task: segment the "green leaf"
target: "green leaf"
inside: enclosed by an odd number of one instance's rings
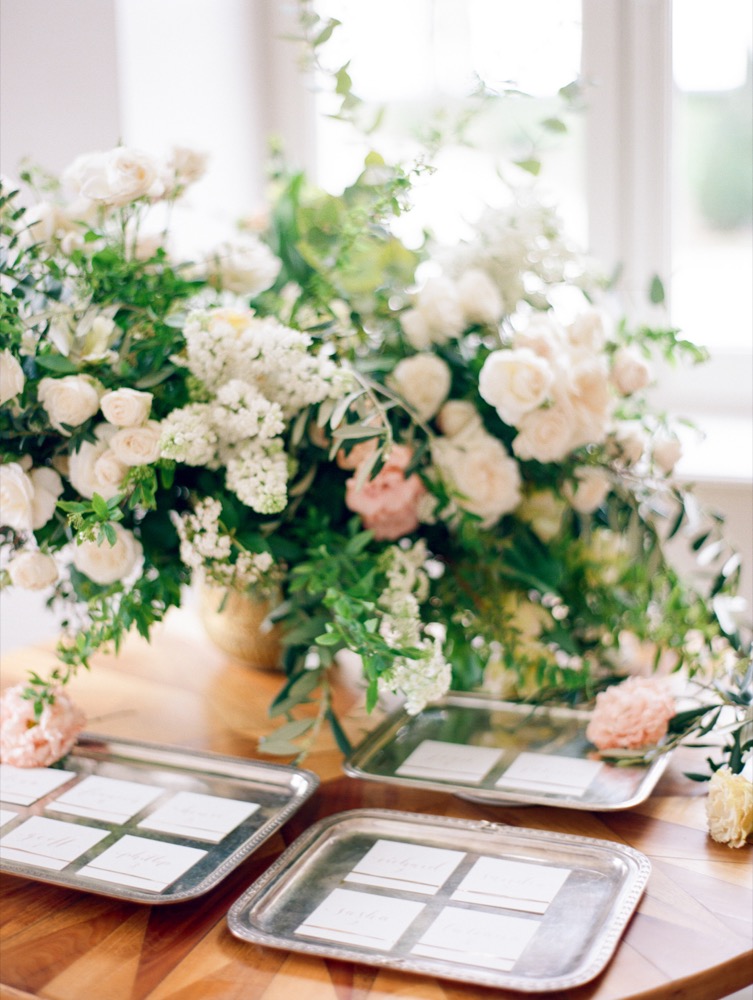
[[[549,131],[557,133],[565,133],[568,131],[567,126],[560,118],[554,117],[550,117],[542,120],[541,125]]]
[[[310,731],[316,719],[310,718],[291,721],[281,726],[270,737],[274,742],[283,741],[291,741]]]
[[[92,497],[92,507],[97,517],[104,521],[108,520],[110,516],[110,510],[106,501],[101,495],[95,492]]]
[[[658,275],[654,275],[651,281],[649,292],[649,298],[652,303],[657,305],[665,303],[666,295],[664,285],[662,281]]]
[[[513,161],[520,168],[534,176],[538,176],[541,170],[541,161],[535,158],[527,158],[525,159]]]
[[[59,355],[39,355],[35,359],[38,366],[43,368],[48,371],[63,375],[72,374],[78,372],[78,367],[66,357]]]

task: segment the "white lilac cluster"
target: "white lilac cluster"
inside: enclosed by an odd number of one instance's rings
[[[196,502],[193,511],[179,515],[173,511],[173,520],[180,539],[180,558],[193,571],[202,571],[205,577],[214,583],[239,589],[250,589],[263,590],[272,585],[273,558],[268,552],[255,553],[240,548],[232,561],[233,541],[221,525],[221,504],[215,499],[206,497]]]
[[[287,504],[287,485],[289,469],[289,460],[281,439],[277,438],[268,441],[253,439],[233,449],[228,449],[225,454],[226,476],[226,485],[245,504],[259,513],[267,515],[281,512]]]
[[[411,647],[421,652],[417,658],[397,656],[389,670],[380,676],[379,683],[381,692],[400,692],[405,698],[405,709],[410,714],[417,714],[430,702],[444,695],[449,688],[451,680],[451,667],[444,657],[441,636],[429,634],[420,617],[420,603],[428,594],[429,583],[425,566],[427,554],[423,540],[404,548],[394,546],[389,551],[386,572],[389,586],[380,594],[379,602],[383,615],[380,625],[380,634],[392,646]]]

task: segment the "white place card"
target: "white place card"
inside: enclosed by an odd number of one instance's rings
[[[125,835],[91,862],[79,871],[80,876],[154,892],[162,891],[203,858],[208,852],[196,848],[161,842],[150,839]]]
[[[229,833],[260,808],[260,804],[199,793],[179,792],[165,804],[139,822],[139,827],[195,839],[218,843]]]
[[[157,798],[163,794],[163,789],[130,781],[93,775],[85,778],[79,783],[59,796],[55,801],[48,804],[47,809],[53,811],[106,821],[112,823],[125,823]]]
[[[431,895],[437,892],[465,856],[464,852],[378,839],[345,879],[347,881]]]
[[[383,950],[390,950],[424,907],[424,903],[344,889],[334,889],[324,900],[296,929],[294,933],[307,937]]]
[[[521,752],[496,782],[496,787],[523,790],[536,793],[547,793],[578,797],[582,797],[598,773],[604,765],[598,761],[547,754]]]
[[[0,809],[0,828],[1,828],[14,819],[20,814],[13,810]]]
[[[443,909],[431,926],[412,949],[412,954],[441,959],[447,961],[505,971],[511,970],[538,928],[538,921],[448,906]]]
[[[6,764],[0,764],[0,800],[21,805],[29,805],[70,781],[77,776],[75,772],[52,768],[19,768]]]
[[[11,860],[47,869],[61,870],[109,835],[108,831],[36,816],[32,816],[0,839],[0,856],[5,860]]]
[[[453,900],[488,906],[492,906],[543,914],[563,885],[570,873],[570,869],[483,857],[477,861],[452,895]]]
[[[432,740],[423,740],[396,770],[396,774],[405,776],[429,778],[435,780],[453,781],[478,784],[503,756],[504,750],[497,748],[483,747]]]

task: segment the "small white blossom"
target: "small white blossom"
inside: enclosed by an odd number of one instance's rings
[[[211,407],[207,404],[194,403],[173,411],[162,421],[160,444],[162,457],[194,466],[210,465],[215,458],[218,441],[217,435],[211,424]]]
[[[230,454],[226,463],[226,485],[245,504],[260,514],[274,514],[283,510],[287,502],[288,461],[281,439],[275,439],[268,442],[252,439]]]

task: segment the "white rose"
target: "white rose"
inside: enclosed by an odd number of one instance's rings
[[[565,335],[561,326],[552,316],[539,314],[531,318],[526,327],[514,334],[513,339],[514,348],[527,348],[540,357],[552,363],[556,362],[565,355],[566,345]]]
[[[496,325],[500,320],[504,310],[502,298],[497,287],[486,272],[477,268],[472,268],[462,274],[457,283],[457,288],[460,304],[467,322],[488,325]]]
[[[143,197],[155,198],[160,196],[164,189],[159,177],[159,171],[157,161],[147,153],[125,147],[117,147],[106,154],[96,154],[85,167],[80,183],[79,191],[85,198],[114,206],[123,206]]]
[[[602,350],[606,342],[610,325],[608,318],[600,309],[590,309],[578,315],[574,321],[567,329],[568,340],[573,347],[592,353],[597,353]]]
[[[415,411],[421,421],[430,420],[437,412],[449,393],[451,381],[451,375],[449,367],[442,359],[432,353],[420,353],[399,361],[390,378],[391,385]]]
[[[496,409],[501,419],[510,425],[517,426],[523,416],[541,405],[547,398],[554,379],[554,374],[548,362],[526,347],[517,349],[494,351],[486,359],[479,375],[479,391],[482,398]]]
[[[255,296],[273,285],[281,268],[281,262],[264,243],[254,237],[241,243],[227,244],[219,248],[216,254],[210,263],[210,274],[223,289],[240,295]]]
[[[638,421],[621,421],[612,432],[609,444],[609,453],[626,467],[631,467],[637,464],[642,457],[647,444],[646,432]]]
[[[482,420],[474,404],[467,401],[457,400],[450,400],[442,406],[437,417],[437,422],[440,429],[446,437],[456,439],[460,436],[463,441],[474,436],[479,432],[484,433]]]
[[[553,405],[535,410],[523,417],[519,425],[519,432],[513,441],[512,448],[516,456],[523,460],[534,460],[544,463],[561,461],[571,449],[574,415],[569,407],[560,402]]]
[[[93,152],[79,155],[62,173],[62,181],[64,186],[71,195],[89,198],[85,193],[85,189],[90,186],[97,187],[104,184],[104,180],[107,158],[107,154],[102,152]]]
[[[652,448],[652,454],[654,463],[664,474],[669,475],[673,470],[682,455],[682,446],[678,438],[674,436],[664,435],[660,435],[654,440]]]
[[[650,365],[636,350],[626,347],[620,347],[615,354],[612,363],[611,380],[619,392],[624,396],[631,395],[645,388],[650,384],[652,377],[652,369]]]
[[[137,466],[150,464],[156,461],[160,457],[161,451],[160,441],[162,430],[159,422],[150,420],[142,426],[124,428],[116,432],[110,440],[110,448],[118,460],[128,466]]]
[[[611,489],[611,482],[604,470],[594,467],[580,467],[575,470],[574,475],[576,484],[566,483],[563,488],[563,492],[573,508],[580,513],[592,513],[601,505]]]
[[[101,423],[95,430],[96,442],[85,441],[69,458],[68,476],[73,487],[84,498],[91,499],[96,492],[108,501],[120,491],[120,485],[128,470],[127,466],[118,459],[109,447],[109,440],[116,432],[113,426]]]
[[[104,393],[100,401],[101,411],[108,422],[120,427],[131,427],[142,424],[148,419],[150,412],[153,398],[153,394],[126,387]]]
[[[100,546],[95,541],[87,540],[74,547],[73,564],[77,570],[87,576],[96,583],[106,585],[125,579],[135,570],[143,556],[142,546],[132,533],[118,524],[111,525],[116,533],[116,542],[111,546],[105,539]]]
[[[457,287],[454,282],[445,277],[436,276],[428,279],[417,293],[415,306],[422,316],[430,333],[432,341],[436,343],[445,343],[449,338],[458,336],[464,328],[465,324],[464,314],[460,301]]]
[[[525,496],[516,511],[516,516],[529,525],[536,535],[544,542],[551,541],[559,533],[566,504],[550,490],[536,490]]]
[[[83,375],[71,375],[60,378],[45,377],[40,381],[38,389],[38,398],[48,415],[52,426],[64,434],[70,434],[70,428],[78,427],[98,411],[101,387],[95,380]]]
[[[400,315],[400,321],[409,343],[417,350],[424,350],[430,347],[432,343],[431,331],[423,314],[416,309],[408,309]]]
[[[52,585],[58,579],[58,572],[56,562],[50,555],[36,551],[22,551],[11,560],[7,566],[12,585],[28,590],[42,590]]]
[[[608,376],[602,359],[590,359],[577,364],[569,373],[567,390],[568,400],[573,410],[576,423],[573,429],[573,448],[586,444],[598,443],[604,440],[610,421],[613,405],[613,398],[610,392]]]
[[[34,487],[31,480],[20,464],[16,462],[11,462],[0,465],[0,526],[9,527],[18,532],[30,531],[32,527],[32,515],[33,509]]]
[[[174,146],[167,164],[168,170],[172,172],[176,186],[183,187],[196,182],[202,178],[206,172],[208,157],[208,153],[182,146]]]
[[[17,359],[9,350],[5,349],[0,354],[0,405],[3,405],[21,393],[24,387],[25,379],[20,363]]]
[[[486,434],[474,439],[472,446],[465,447],[457,445],[451,440],[439,438],[432,444],[432,454],[435,466],[448,484],[458,495],[456,499],[459,507],[482,518],[482,527],[489,528],[504,514],[514,510],[520,500],[520,474],[517,462],[509,455],[500,441],[490,435]]]
[[[28,475],[34,489],[34,494],[32,500],[32,517],[31,526],[34,531],[45,525],[53,515],[56,506],[57,500],[63,491],[63,484],[60,476],[54,469],[47,467],[40,467],[31,470]]]

